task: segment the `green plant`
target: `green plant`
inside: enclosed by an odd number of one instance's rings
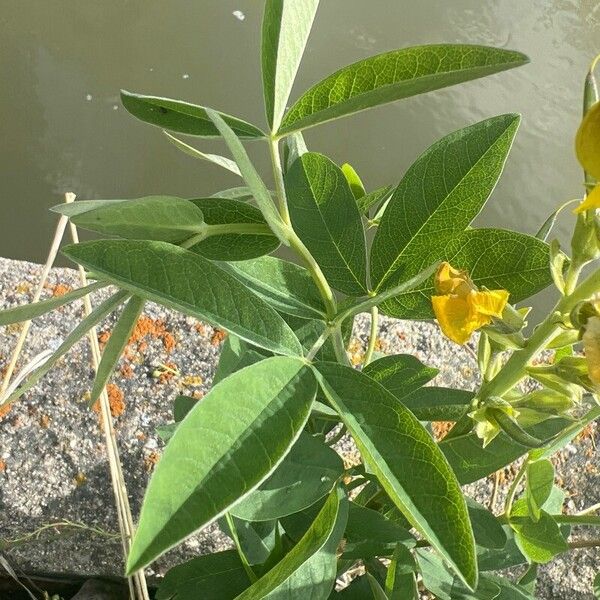
[[[196,598],[418,598],[418,584],[440,598],[532,598],[537,565],[568,549],[568,524],[599,525],[600,516],[562,514],[563,492],[554,485],[554,470],[548,458],[600,414],[590,364],[571,353],[580,333],[599,316],[590,300],[600,288],[600,271],[578,283],[580,268],[598,256],[595,209],[586,205],[578,217],[571,259],[547,241],[556,213],[549,218],[536,237],[501,229],[474,229],[469,226],[490,196],[500,175],[521,119],[515,114],[499,115],[443,137],[416,160],[397,185],[366,192],[356,172],[306,148],[300,131],[371,107],[523,65],[528,59],[518,52],[478,46],[438,45],[395,50],[348,66],[313,86],[285,110],[319,0],[267,0],[263,24],[262,65],[268,132],[235,117],[185,102],[122,92],[123,106],[137,118],[172,132],[224,140],[234,160],[204,153],[166,133],[182,151],[240,174],[246,185],[209,198],[185,199],[157,195],[138,199],[80,201],[54,208],[77,226],[118,238],[71,245],[63,251],[98,281],[84,291],[0,313],[0,325],[32,318],[99,287],[113,283],[121,289],[93,311],[53,355],[4,401],[11,402],[33,386],[71,345],[100,320],[124,305],[101,360],[91,400],[99,398],[147,299],[222,327],[228,334],[211,392],[199,403],[182,396],[174,404],[175,424],[160,429],[168,444],[150,482],[127,563],[127,573],[136,572],[194,532],[218,520],[234,541],[236,549],[198,558],[170,570],[157,595],[161,600]],[[433,319],[434,309],[445,333],[462,344],[480,329],[478,358],[483,382],[477,393],[425,386],[437,373],[407,354],[375,358],[378,313],[405,319]],[[460,486],[487,476],[525,455],[523,464],[509,491],[504,513],[498,516],[464,496]],[[552,313],[527,338],[524,332],[528,310],[511,306],[554,282],[563,295]],[[372,317],[371,338],[361,371],[350,366],[345,346],[355,316],[369,310]],[[249,159],[242,141],[266,142],[271,158],[275,190],[270,190]],[[362,464],[347,468],[331,445],[348,431],[362,455]],[[436,442],[422,422],[452,421],[456,424],[442,442]],[[336,577],[359,564],[366,569],[342,592],[332,591]],[[531,566],[517,584],[490,571],[526,563]],[[531,361],[542,349],[556,349],[558,359],[552,365],[532,366]],[[518,386],[527,375],[539,381],[539,390],[525,394]],[[289,248],[298,259],[294,264],[272,255],[281,245]],[[577,419],[570,412],[575,403],[586,411]],[[376,228],[370,249],[365,232]]]

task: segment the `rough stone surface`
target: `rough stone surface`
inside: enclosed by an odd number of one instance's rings
[[[46,524],[70,521],[109,532],[110,537],[68,527],[50,528],[19,546],[12,543],[5,553],[11,564],[24,571],[120,575],[123,564],[107,464],[104,443],[97,414],[88,408],[86,398],[93,380],[88,343],[83,340],[29,393],[22,398],[0,422],[0,543],[20,538]],[[172,401],[179,392],[200,397],[209,390],[223,335],[211,327],[148,302],[135,342],[129,345],[113,383],[112,394],[116,413],[116,428],[123,466],[134,514],[138,513],[149,476],[163,446],[154,427],[171,420]],[[382,319],[378,349],[388,353],[411,353],[429,365],[441,369],[436,384],[471,389],[477,384],[476,364],[472,354],[441,337],[433,324]],[[555,460],[563,488],[569,495],[565,511],[574,512],[597,502],[600,479],[597,456],[593,447],[596,430],[592,425],[583,437],[569,446]],[[536,597],[547,599],[592,599],[591,584],[600,560],[599,550],[576,550],[543,567]],[[20,365],[43,350],[56,347],[82,316],[82,301],[78,301],[34,321]],[[41,267],[29,263],[0,259],[0,309],[30,301]],[[155,562],[154,573],[163,574],[168,566],[194,554],[211,552],[229,545],[228,539],[215,525]],[[53,269],[44,298],[78,285],[77,272],[67,269]],[[0,328],[0,374],[6,365],[18,334],[18,327]],[[356,356],[364,352],[370,317],[362,314],[357,320],[351,349]],[[490,478],[468,487],[469,494],[488,503],[493,484]],[[502,482],[495,509],[499,511],[512,470],[507,468],[500,476]],[[110,318],[97,328],[102,341],[115,319]],[[94,304],[111,292],[106,289],[94,294]],[[346,453],[355,452],[346,439],[339,446]],[[574,533],[578,537],[593,536],[593,530]],[[179,372],[176,376],[164,370],[164,366]]]

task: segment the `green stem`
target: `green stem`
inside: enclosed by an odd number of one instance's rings
[[[552,515],[552,516],[556,522],[564,524],[585,525],[596,526],[600,526],[600,516],[594,515]]]
[[[181,247],[188,249],[208,238],[212,236],[221,235],[237,234],[254,235],[273,235],[272,231],[267,225],[258,223],[247,223],[215,224],[211,225],[205,223],[200,231],[180,244]]]
[[[517,488],[519,484],[525,475],[529,461],[529,456],[524,461],[521,467],[517,473],[509,488],[506,499],[504,512],[509,518],[511,513],[512,507],[515,497]]]
[[[249,578],[251,583],[257,582],[258,578],[252,569],[241,547],[238,536],[236,527],[231,515],[228,511],[225,515],[226,521],[233,541],[235,545],[241,562]]]
[[[332,339],[337,360],[342,364],[347,366],[351,366],[346,350],[340,326],[338,325],[333,328],[332,333]]]
[[[371,362],[372,358],[375,348],[377,340],[378,329],[379,315],[378,307],[374,305],[371,309],[371,318],[369,340],[367,350],[363,362],[363,366],[367,365]]]
[[[319,337],[307,354],[306,359],[308,361],[312,361],[320,349],[331,334],[332,334],[333,330],[331,327],[327,327]]]
[[[269,138],[269,147],[277,196],[279,205],[279,213],[284,222],[290,227],[291,223],[287,201],[283,177],[283,173],[279,148],[279,141],[274,138]]]

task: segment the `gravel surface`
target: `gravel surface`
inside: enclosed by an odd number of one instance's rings
[[[13,566],[24,571],[121,575],[123,562],[120,550],[104,445],[97,414],[87,407],[86,398],[93,380],[87,341],[79,343],[32,391],[24,396],[0,422],[0,541],[15,540],[47,524],[70,521],[103,530],[103,535],[69,527],[49,528],[36,538],[4,552]],[[110,391],[121,455],[134,515],[139,511],[145,485],[163,446],[154,428],[171,419],[172,401],[179,392],[202,397],[210,388],[223,337],[221,331],[148,302]],[[435,326],[427,323],[397,321],[382,318],[379,351],[390,353],[410,353],[441,371],[435,384],[472,389],[477,385],[476,364],[471,354],[440,336]],[[574,512],[597,502],[599,481],[598,460],[593,447],[596,430],[593,425],[583,438],[567,447],[556,461],[562,485],[569,495],[565,511]],[[542,568],[537,598],[583,600],[591,597],[591,581],[600,564],[599,550],[576,550]],[[34,321],[21,364],[43,350],[56,347],[82,316],[82,303],[78,301]],[[30,301],[40,269],[38,265],[0,258],[0,309]],[[211,552],[229,546],[229,539],[213,526],[155,562],[152,573],[162,574],[172,564],[194,554]],[[78,285],[77,272],[67,269],[53,269],[44,298]],[[0,373],[6,365],[18,334],[18,327],[0,328]],[[358,317],[350,350],[358,357],[364,350],[369,323],[367,314]],[[492,492],[491,478],[467,487],[471,495],[487,503]],[[101,343],[112,324],[110,318],[98,328]],[[506,487],[501,484],[496,509],[500,509]],[[109,289],[94,294],[94,304],[109,294]],[[347,440],[339,447],[347,453],[355,452]],[[512,470],[505,470],[500,479],[509,481]],[[165,366],[179,372],[178,376],[164,370]],[[593,535],[592,530],[576,535]]]

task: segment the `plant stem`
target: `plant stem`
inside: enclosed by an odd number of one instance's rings
[[[600,539],[590,539],[578,540],[570,541],[568,544],[570,549],[583,548],[592,548],[600,546]]]
[[[273,235],[272,230],[266,225],[258,223],[238,223],[234,224],[204,224],[202,230],[192,236],[178,245],[183,248],[188,249],[208,238],[217,235],[237,234],[256,235]]]
[[[307,361],[312,361],[322,346],[328,338],[333,332],[332,328],[327,327],[319,337],[310,350],[307,355],[306,358]]]
[[[342,364],[347,366],[351,366],[346,350],[340,326],[339,325],[333,328],[332,335],[332,339],[337,360]]]
[[[240,560],[249,578],[251,583],[257,582],[258,578],[252,569],[244,552],[239,541],[236,527],[231,515],[228,511],[225,516],[232,540],[234,541]]]
[[[600,526],[600,516],[594,515],[552,515],[556,522],[560,523],[569,524],[581,525]]]
[[[367,365],[371,362],[377,341],[379,315],[378,306],[373,306],[370,311],[371,317],[370,329],[368,346],[365,354],[363,362],[363,366]]]
[[[512,507],[516,493],[517,488],[526,473],[529,460],[528,456],[524,461],[512,482],[509,488],[506,499],[504,511],[505,515],[509,518],[511,513]]]
[[[283,173],[279,148],[279,140],[271,137],[269,140],[269,147],[273,169],[275,185],[279,206],[279,212],[282,219],[288,226],[291,226],[291,222],[288,208],[286,195],[283,177]]]

